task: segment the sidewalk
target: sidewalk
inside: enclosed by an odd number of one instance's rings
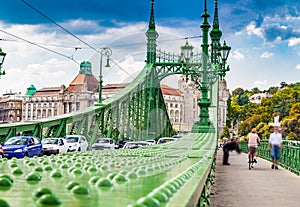
[[[252,206],[261,207],[300,207],[300,177],[286,170],[279,166],[278,170],[271,169],[271,162],[258,158],[258,162],[252,170],[248,170],[247,155],[243,153],[238,154],[234,151],[230,153],[229,160],[230,166],[222,165],[222,159],[223,153],[222,148],[217,152],[217,163],[215,175],[215,183],[212,188],[210,198],[212,207],[254,207]]]

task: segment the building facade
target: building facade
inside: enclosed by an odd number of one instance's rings
[[[92,75],[92,67],[90,62],[85,61],[80,64],[80,68],[79,73],[69,85],[67,88],[63,84],[59,87],[49,87],[43,88],[39,90],[35,90],[34,86],[32,85],[28,88],[24,98],[23,99],[23,108],[22,112],[24,121],[34,120],[43,118],[47,118],[59,115],[76,111],[90,106],[94,104],[97,100],[96,94],[98,90],[98,82],[96,78]]]
[[[14,93],[10,92],[10,93],[3,94],[3,95],[0,99],[0,123],[11,123],[20,122],[22,119],[22,102],[23,98],[20,93]]]
[[[52,117],[80,110],[95,104],[98,100],[98,82],[92,73],[92,66],[90,62],[85,61],[80,64],[79,73],[67,87],[63,85],[59,87],[46,87],[38,90],[32,85],[28,87],[25,96],[18,94],[7,94],[0,99],[0,123],[9,123],[14,122],[35,120],[39,119]],[[200,110],[197,103],[201,95],[192,81],[187,81],[185,76],[181,75],[178,81],[178,90],[166,85],[161,84],[161,88],[170,120],[176,130],[180,132],[186,132],[190,131],[195,122],[199,120],[199,116]],[[221,131],[226,124],[227,110],[227,101],[229,97],[229,91],[225,80],[221,80],[219,84],[219,106],[218,117],[219,131]],[[117,93],[128,85],[126,82],[122,84],[109,84],[102,87],[102,99],[104,100]]]

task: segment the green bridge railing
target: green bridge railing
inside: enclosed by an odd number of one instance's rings
[[[282,167],[298,175],[300,174],[300,142],[290,141],[283,141],[283,151],[280,158],[279,163]],[[272,161],[270,156],[270,152],[268,152],[268,141],[264,140],[262,141],[261,142],[261,146],[258,147],[258,156],[269,161]],[[248,153],[248,149],[247,142],[241,142],[240,144],[241,148],[244,153]]]
[[[216,133],[199,134],[195,133],[189,133],[176,141],[134,149],[104,150],[62,154],[49,156],[19,159],[0,159],[0,189],[1,193],[0,206],[12,206],[71,207],[93,207],[97,206],[130,207],[144,206],[151,207],[164,207],[209,206],[210,187],[212,183],[215,166],[216,144]]]

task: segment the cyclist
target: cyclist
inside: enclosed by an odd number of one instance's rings
[[[260,139],[258,135],[257,136],[257,132],[256,128],[252,128],[251,132],[248,136],[248,147],[249,151],[248,153],[248,157],[250,157],[250,151],[253,150],[254,152],[254,159],[253,159],[256,164],[257,162],[256,158],[257,156],[257,149],[260,144]]]

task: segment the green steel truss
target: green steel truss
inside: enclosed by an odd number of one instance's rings
[[[10,124],[0,125],[0,137],[2,141],[20,132],[24,135],[35,135],[41,138],[48,137],[62,137],[68,134],[81,134],[87,136],[90,146],[97,137],[113,137],[116,141],[122,139],[140,140],[153,139],[166,136],[170,136],[175,133],[170,122],[160,87],[160,81],[169,75],[182,74],[194,81],[201,92],[201,97],[198,101],[201,111],[199,122],[193,127],[194,133],[189,133],[178,141],[164,145],[155,145],[148,148],[142,148],[129,150],[123,149],[119,150],[101,151],[97,160],[97,164],[102,159],[110,158],[114,161],[120,159],[127,162],[130,156],[137,159],[128,166],[132,170],[138,170],[142,162],[135,162],[140,159],[146,165],[141,167],[142,171],[150,171],[137,179],[147,184],[136,183],[130,179],[130,183],[124,192],[124,198],[140,201],[139,197],[143,198],[147,194],[151,195],[161,189],[168,193],[169,198],[165,206],[209,206],[210,187],[213,179],[218,133],[213,129],[217,129],[218,115],[218,79],[223,77],[225,73],[221,73],[216,58],[217,49],[213,48],[210,59],[208,55],[208,30],[210,26],[207,21],[208,17],[205,0],[202,28],[203,32],[202,54],[195,54],[188,62],[182,61],[182,55],[171,55],[156,49],[156,41],[158,34],[155,29],[154,14],[154,0],[152,0],[149,28],[146,33],[148,40],[146,65],[136,78],[124,89],[110,98],[103,101],[101,105],[96,105],[74,112],[47,119]],[[217,7],[217,0],[216,5],[213,29],[211,33],[212,47],[218,47],[221,35],[218,28]],[[109,206],[124,206],[120,201],[117,205],[110,204],[114,201],[113,197],[124,191],[104,191],[111,194],[100,199],[109,199]],[[85,156],[99,152],[90,151],[85,154],[77,153],[75,157]],[[73,156],[68,153],[62,156]],[[118,167],[127,166],[121,163]],[[121,184],[116,188],[122,188]],[[143,190],[138,190],[140,186]]]
[[[208,30],[210,27],[208,20],[209,15],[206,8],[206,2],[205,0],[204,14],[202,14],[203,22],[201,26],[203,33],[202,53],[195,54],[187,61],[183,61],[183,54],[176,55],[157,50],[156,45],[156,41],[158,34],[155,29],[154,12],[154,0],[152,3],[149,25],[146,33],[147,39],[147,56],[146,65],[137,77],[123,90],[119,93],[108,99],[103,101],[102,104],[89,107],[79,111],[51,118],[33,121],[1,125],[0,128],[0,137],[2,141],[20,132],[24,135],[34,135],[42,138],[47,137],[62,137],[68,134],[81,134],[86,136],[92,144],[97,137],[113,137],[116,141],[120,139],[142,140],[153,139],[174,134],[167,112],[162,93],[160,89],[160,81],[167,76],[175,74],[183,74],[196,83],[196,87],[201,91],[201,97],[198,101],[200,109],[199,123],[196,123],[196,128],[193,132],[205,132],[214,131],[216,123],[210,120],[217,116],[217,112],[211,115],[209,108],[217,106],[219,70],[218,62],[216,60],[216,48],[212,49],[211,60],[208,56]],[[213,29],[211,33],[212,46],[220,45],[219,41],[222,34],[219,29],[217,11],[217,1],[216,1],[214,22]],[[198,130],[199,126],[204,126],[204,131]]]
[[[136,78],[133,82],[128,85],[123,91],[104,101],[102,106],[92,106],[79,111],[51,118],[27,122],[0,125],[0,135],[3,140],[15,135],[18,132],[22,132],[23,135],[34,135],[42,138],[47,137],[62,137],[68,134],[82,134],[89,138],[89,143],[93,143],[93,140],[98,137],[112,137],[116,140],[123,139],[139,140],[154,139],[165,136],[170,136],[175,133],[172,128],[166,109],[161,91],[159,86],[159,82],[153,77],[153,65],[148,64]]]

